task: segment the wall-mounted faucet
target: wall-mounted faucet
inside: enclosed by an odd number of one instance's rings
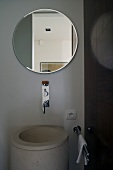
[[[43,112],[45,115],[45,107],[49,107],[49,81],[42,81],[42,106]]]

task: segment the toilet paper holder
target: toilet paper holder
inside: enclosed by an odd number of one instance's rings
[[[75,126],[74,128],[73,126],[73,131],[79,135],[81,134],[81,127],[79,126]]]

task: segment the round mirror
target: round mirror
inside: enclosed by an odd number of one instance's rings
[[[14,32],[13,39],[13,48],[16,56],[20,63],[28,69],[35,72],[42,73],[51,73],[59,70],[67,65],[72,59],[77,49],[78,39],[76,30],[74,26],[70,20],[63,14],[55,10],[47,9],[42,9],[31,12],[31,13],[26,15],[17,25]]]

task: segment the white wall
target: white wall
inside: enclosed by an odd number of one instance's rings
[[[55,40],[43,40],[43,44],[41,46],[39,42],[40,41],[35,41],[34,59],[34,70],[38,72],[40,72],[40,62],[66,62],[68,63],[71,59],[72,58],[71,51],[72,53],[71,46],[71,41],[67,41]]]
[[[0,170],[9,170],[9,155],[10,137],[12,132],[19,128],[23,126],[34,124],[52,124],[57,125],[64,126],[66,130],[70,133],[70,170],[80,170],[80,166],[76,165],[75,161],[77,156],[77,136],[72,131],[73,124],[74,125],[80,124],[83,130],[84,122],[84,73],[83,68],[84,62],[83,55],[84,57],[83,40],[84,37],[83,32],[83,0],[42,0],[23,0],[9,0],[0,0],[0,19],[1,23],[0,30]],[[79,44],[76,56],[68,66],[61,71],[52,74],[46,75],[39,74],[29,71],[21,65],[14,55],[12,44],[12,38],[14,29],[19,20],[25,15],[31,11],[40,8],[52,8],[60,11],[70,18],[73,23],[76,27],[78,32],[79,40]],[[42,113],[41,102],[41,84],[42,80],[48,80],[50,83],[50,108],[48,108],[45,115]],[[77,109],[77,117],[76,121],[66,121],[64,117],[65,111],[69,109]]]
[[[67,63],[71,60],[72,56],[72,24],[70,20],[65,16],[58,13],[46,14],[48,13],[39,14],[35,13],[33,14],[32,15],[32,31],[33,41],[34,47],[33,45],[34,57],[33,55],[34,63],[33,70],[37,71],[35,72],[40,72],[40,62],[67,62]],[[46,27],[51,28],[51,31],[46,33],[45,28],[48,28]]]

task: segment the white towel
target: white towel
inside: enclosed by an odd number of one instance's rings
[[[80,161],[82,156],[83,150],[83,146],[86,145],[87,147],[87,144],[85,140],[81,134],[80,133],[78,140],[78,153],[79,151],[78,157],[76,163],[80,163]],[[87,156],[83,155],[84,157],[84,162],[86,166],[87,164],[87,162],[86,157]]]
[[[88,159],[87,161],[85,154],[84,157],[84,165],[87,165],[88,163]]]

